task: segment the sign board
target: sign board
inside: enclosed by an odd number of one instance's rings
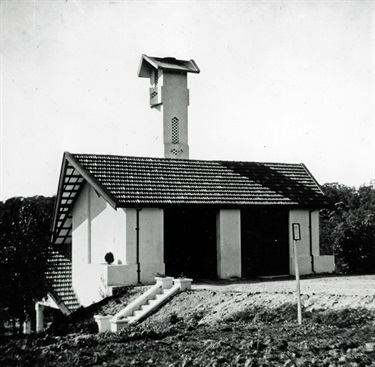
[[[293,240],[301,240],[300,224],[298,223],[294,223],[292,224],[293,236]]]
[[[292,223],[293,239],[294,260],[295,266],[296,283],[297,305],[297,310],[298,324],[301,325],[302,323],[302,311],[300,293],[300,287],[299,270],[298,261],[297,246],[296,244],[298,240],[301,240],[300,224],[298,223]]]

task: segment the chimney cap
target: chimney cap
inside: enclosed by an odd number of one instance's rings
[[[201,72],[194,60],[179,60],[173,57],[166,57],[164,58],[148,56],[143,53],[141,60],[138,72],[138,76],[147,78],[151,77],[152,69],[160,69],[173,71],[178,72],[187,73],[189,72],[193,73],[197,73]]]

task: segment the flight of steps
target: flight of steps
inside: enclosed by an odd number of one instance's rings
[[[156,284],[143,294],[128,305],[114,316],[94,315],[95,320],[98,324],[99,332],[109,331],[116,332],[126,327],[132,323],[141,321],[153,311],[169,300],[172,296],[181,291],[191,289],[191,285],[192,279],[183,278],[161,277],[156,278]]]

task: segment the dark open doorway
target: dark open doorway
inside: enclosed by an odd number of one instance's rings
[[[217,276],[216,253],[216,211],[205,208],[188,208],[173,207],[164,210],[164,255],[166,267],[166,275],[180,277],[182,272],[184,276],[195,278],[214,278]]]
[[[284,275],[289,274],[289,249],[288,216],[288,209],[277,207],[255,207],[247,209],[241,211],[242,274],[243,276],[280,275]]]

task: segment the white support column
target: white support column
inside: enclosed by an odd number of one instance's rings
[[[153,283],[156,275],[165,273],[164,254],[164,213],[163,209],[153,208],[144,208],[140,214],[140,232],[139,236],[140,240],[140,251],[141,275],[141,279],[143,283]]]
[[[36,332],[40,332],[43,331],[44,327],[44,305],[40,304],[42,303],[37,302],[35,305],[36,315]]]
[[[334,256],[319,256],[319,210],[299,209],[292,209],[289,213],[289,228],[290,270],[290,274],[295,275],[293,240],[292,231],[291,229],[292,223],[299,223],[301,230],[301,241],[298,241],[298,253],[299,271],[301,275],[314,273],[330,273],[335,271],[335,267]],[[310,217],[311,219],[311,232],[310,229]],[[312,264],[314,268],[312,270]]]
[[[132,268],[132,273],[135,277],[130,279],[133,285],[137,283],[137,246],[139,251],[140,277],[141,282],[146,284],[153,283],[157,273],[161,274],[165,274],[164,253],[164,218],[163,209],[151,208],[143,208],[139,211],[138,224],[137,223],[137,209],[133,208],[128,208],[126,218],[126,265]],[[139,233],[138,244],[137,243],[137,224]]]
[[[298,223],[300,226],[301,238],[298,242],[298,253],[299,273],[302,275],[311,274],[311,264],[309,232],[309,209],[291,209],[289,212],[289,267],[291,275],[295,275],[294,251],[294,247],[292,228],[292,223]]]
[[[28,320],[26,320],[23,324],[23,334],[27,335],[31,333],[31,322]]]
[[[217,216],[217,272],[219,278],[241,277],[241,217],[240,210],[227,209],[223,210],[220,210]]]

